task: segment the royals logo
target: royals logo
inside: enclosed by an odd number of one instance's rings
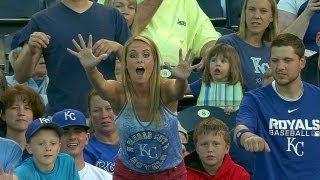
[[[297,141],[296,138],[288,137],[287,139],[288,143],[287,150],[285,151],[292,152],[292,151],[298,156],[303,156],[304,154],[303,148],[304,146],[304,142],[302,141]]]
[[[287,152],[291,152],[298,156],[303,156],[304,154],[304,150],[303,150],[305,145],[304,138],[308,137],[312,138],[313,137],[319,137],[320,135],[320,120],[318,119],[278,119],[270,118],[269,123],[269,135],[274,136],[279,136],[286,137],[287,139],[287,146],[286,150]],[[287,113],[291,113],[299,109],[297,108],[293,109],[289,109]]]

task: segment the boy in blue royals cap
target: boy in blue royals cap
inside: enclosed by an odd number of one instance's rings
[[[28,128],[26,132],[26,138],[27,144],[26,149],[32,156],[24,161],[16,170],[15,173],[18,176],[19,180],[39,180],[43,179],[50,180],[62,179],[75,180],[79,180],[79,175],[76,168],[73,158],[66,154],[59,154],[60,148],[61,146],[60,139],[62,135],[62,129],[57,125],[48,119],[42,118],[38,118],[31,123]]]
[[[52,118],[52,121],[58,124],[63,130],[63,134],[61,140],[62,146],[62,150],[66,152],[75,158],[77,167],[79,171],[80,179],[85,180],[89,179],[92,180],[99,180],[103,179],[105,180],[112,179],[112,175],[107,172],[84,161],[83,150],[86,144],[88,144],[89,137],[89,133],[87,132],[89,128],[86,123],[86,119],[83,113],[79,111],[71,109],[65,109],[65,110],[55,113]]]

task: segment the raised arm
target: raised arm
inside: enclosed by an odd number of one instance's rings
[[[298,16],[296,20],[289,25],[282,33],[289,33],[293,34],[297,36],[301,39],[303,39],[306,31],[309,25],[310,19],[313,14],[314,13],[320,11],[320,1],[316,0],[309,0],[308,4],[305,10]]]
[[[78,52],[76,52],[68,48],[68,52],[76,56],[77,57],[84,68],[88,78],[91,83],[95,89],[96,89],[100,96],[107,100],[112,104],[118,106],[121,101],[120,98],[122,98],[121,93],[123,91],[121,83],[117,81],[111,80],[106,80],[103,76],[98,70],[96,66],[103,60],[107,59],[108,56],[113,52],[115,52],[115,50],[111,48],[105,51],[107,53],[101,54],[97,57],[93,55],[92,36],[91,34],[89,37],[87,47],[82,36],[78,34],[80,46],[74,39],[72,41]]]
[[[195,69],[198,65],[191,66],[194,59],[194,53],[192,53],[190,49],[186,55],[185,59],[183,59],[182,51],[180,48],[179,53],[179,64],[175,67],[171,67],[170,64],[169,64],[165,62],[166,67],[171,71],[173,77],[177,78],[175,79],[171,79],[167,80],[164,84],[164,91],[165,99],[168,103],[181,99],[184,95],[188,84],[187,80],[191,73],[193,69]]]
[[[156,12],[160,6],[163,0],[146,0],[137,5],[137,12],[135,16],[134,21],[132,26],[133,30],[133,34],[136,35],[140,34],[143,29],[147,26]]]
[[[297,15],[294,14],[283,10],[279,10],[278,12],[279,16],[278,14],[279,19],[278,21],[278,25],[280,32],[284,30],[290,25],[297,19]]]
[[[50,41],[50,36],[42,32],[35,32],[30,35],[30,37],[28,43],[23,46],[22,50],[15,63],[13,68],[15,73],[15,78],[19,83],[23,83],[29,79],[32,75],[37,64],[42,54],[42,50],[48,46]]]

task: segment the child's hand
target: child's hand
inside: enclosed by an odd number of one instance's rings
[[[224,110],[225,113],[229,115],[233,112],[235,111],[230,107],[226,107]]]

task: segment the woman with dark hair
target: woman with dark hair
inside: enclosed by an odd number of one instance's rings
[[[86,162],[96,166],[107,171],[107,172],[114,173],[115,163],[117,157],[119,149],[119,136],[118,131],[115,124],[115,115],[111,106],[109,102],[103,99],[98,95],[97,91],[93,90],[88,97],[88,106],[90,121],[90,128],[92,132],[90,135],[90,139],[84,150],[84,158]]]

